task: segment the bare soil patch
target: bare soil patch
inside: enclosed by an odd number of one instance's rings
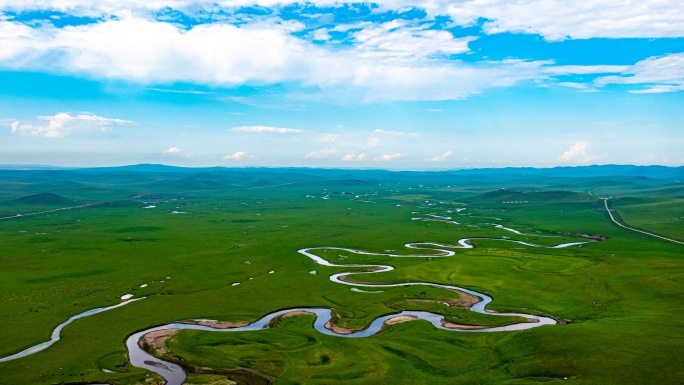
[[[417,317],[411,316],[398,316],[400,317],[396,317],[386,320],[383,324],[389,325],[401,323],[410,321],[418,319]]]
[[[158,355],[162,355],[168,353],[166,345],[166,341],[174,334],[181,329],[168,329],[164,330],[161,330],[148,333],[141,337],[137,344],[144,350],[147,350]]]

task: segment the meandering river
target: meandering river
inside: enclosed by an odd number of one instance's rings
[[[487,311],[486,307],[492,300],[491,296],[461,287],[429,282],[379,283],[359,283],[348,281],[347,277],[357,274],[375,274],[394,270],[391,265],[363,264],[335,264],[315,254],[314,251],[336,250],[361,255],[386,256],[396,258],[430,258],[449,257],[455,255],[454,249],[473,248],[470,240],[492,240],[516,243],[531,247],[560,248],[583,244],[588,242],[578,242],[566,243],[553,246],[543,246],[521,241],[498,238],[466,238],[458,240],[458,245],[452,245],[433,243],[407,243],[406,248],[430,250],[431,254],[414,254],[406,255],[368,252],[354,249],[335,247],[315,247],[299,249],[299,253],[309,258],[316,263],[324,266],[366,268],[364,271],[344,272],[331,275],[329,279],[334,282],[354,287],[379,288],[421,285],[462,292],[476,297],[480,300],[469,308],[474,312],[496,316],[517,316],[527,318],[528,322],[496,327],[470,328],[446,327],[443,315],[420,311],[404,311],[379,317],[372,321],[366,329],[345,334],[336,332],[328,328],[334,316],[330,308],[306,307],[280,310],[268,314],[256,321],[245,326],[226,329],[203,325],[186,323],[172,323],[143,330],[130,335],[126,341],[130,361],[132,365],[157,373],[166,379],[168,385],[181,385],[187,376],[180,366],[153,356],[140,348],[139,341],[146,334],[157,331],[175,329],[188,329],[221,332],[234,332],[257,331],[267,328],[274,319],[293,312],[305,312],[316,316],[313,327],[320,333],[347,338],[359,338],[371,336],[381,331],[386,322],[399,317],[426,320],[439,329],[462,332],[496,332],[528,329],[557,323],[553,318],[521,313],[495,313]],[[90,310],[72,317],[54,329],[51,340],[32,347],[11,356],[0,358],[0,362],[24,357],[38,352],[47,348],[59,339],[61,330],[74,320],[128,304],[139,299],[134,299],[113,306]]]
[[[409,317],[428,321],[437,329],[462,332],[497,332],[529,329],[545,325],[552,325],[558,323],[553,318],[521,313],[495,313],[487,311],[486,306],[493,300],[490,296],[466,288],[429,282],[411,282],[388,284],[362,283],[350,282],[344,278],[356,274],[382,273],[393,270],[393,266],[370,264],[335,264],[313,253],[316,250],[334,250],[363,255],[385,256],[400,258],[424,258],[447,257],[455,255],[454,249],[465,248],[472,248],[470,241],[476,239],[486,239],[518,243],[532,247],[546,247],[526,242],[506,239],[488,238],[459,239],[458,245],[449,245],[433,243],[409,243],[404,246],[413,249],[428,249],[437,254],[417,254],[407,255],[376,253],[353,249],[334,247],[315,247],[301,249],[297,251],[320,265],[336,267],[359,267],[369,269],[365,271],[344,272],[331,275],[329,279],[334,282],[355,287],[371,287],[375,288],[420,285],[459,291],[478,297],[479,301],[469,308],[474,312],[498,316],[517,316],[527,318],[529,321],[510,325],[477,329],[456,328],[446,327],[443,323],[444,318],[441,314],[419,311],[404,311],[379,317],[372,321],[366,329],[347,334],[337,333],[327,327],[334,317],[330,308],[310,308],[306,307],[280,310],[269,314],[246,326],[231,328],[218,328],[202,325],[183,323],[173,323],[144,330],[131,335],[126,341],[130,361],[132,365],[147,369],[164,377],[169,385],[181,385],[186,378],[186,374],[179,365],[159,359],[140,348],[139,341],[146,334],[157,331],[173,329],[188,329],[219,332],[241,332],[262,330],[268,327],[272,320],[292,312],[304,312],[315,315],[314,329],[323,334],[347,338],[359,338],[371,336],[381,331],[386,322],[399,317]],[[585,242],[574,242],[555,245],[547,248],[562,248],[587,243]],[[437,248],[429,248],[425,246],[433,246]]]
[[[61,336],[61,330],[66,326],[76,320],[82,318],[116,308],[123,306],[144,298],[138,298],[107,307],[92,309],[71,317],[66,321],[58,325],[53,331],[50,340],[33,346],[13,355],[0,358],[0,362],[9,361],[28,356],[39,352],[46,349],[59,340]]]

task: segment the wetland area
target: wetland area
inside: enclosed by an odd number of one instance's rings
[[[391,384],[681,383],[684,370],[675,358],[684,350],[679,340],[684,247],[684,193],[682,168],[622,168],[618,166],[554,169],[467,170],[443,172],[404,172],[298,169],[176,169],[150,166],[91,170],[0,171],[0,250],[1,271],[0,318],[7,332],[0,338],[0,384],[308,384]]]

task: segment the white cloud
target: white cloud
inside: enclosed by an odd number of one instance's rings
[[[429,160],[433,161],[438,162],[440,161],[443,161],[452,156],[453,155],[453,151],[449,150],[442,154],[434,157]]]
[[[462,99],[490,88],[509,87],[523,81],[552,78],[555,74],[547,72],[547,68],[552,68],[552,62],[546,61],[505,60],[501,62],[467,63],[456,61],[437,61],[417,62],[411,65],[407,63],[357,63],[357,71],[350,84],[355,86],[355,91],[366,95],[363,101],[370,102],[393,100],[453,100]]]
[[[567,39],[586,39],[594,37],[608,37],[613,38],[636,37],[650,38],[683,36],[684,8],[678,0],[610,0],[588,1],[540,0],[391,0],[375,0],[382,10],[400,11],[412,7],[426,10],[429,16],[449,16],[458,25],[472,25],[485,18],[484,29],[490,34],[506,32],[539,34],[550,40]],[[192,15],[200,11],[233,10],[243,6],[259,6],[276,8],[297,3],[301,4],[300,0],[226,0],[222,1],[208,0],[189,1],[185,0],[36,0],[2,0],[0,4],[0,10],[50,9],[94,17],[110,15],[143,14],[168,8],[184,11]],[[439,41],[439,37],[418,35],[413,36],[401,31],[398,36],[386,41],[368,43],[378,45],[383,42],[390,51],[396,45],[412,45],[425,38]],[[311,0],[306,3],[324,7],[341,7],[348,3],[342,0]],[[444,49],[457,49],[451,42],[447,42]],[[344,30],[345,26],[341,25],[335,30]],[[405,37],[405,43],[401,42],[399,36]]]
[[[585,39],[596,37],[621,38],[634,37],[680,37],[684,35],[682,24],[684,17],[684,9],[678,1],[644,0],[608,0],[586,1],[542,0],[492,0],[436,1],[425,0],[418,2],[423,4],[431,14],[448,14],[458,25],[472,25],[482,19],[487,19],[483,27],[490,34],[505,32],[539,34],[550,40],[560,40],[568,38]],[[382,0],[382,3],[391,5],[392,1]]]
[[[238,151],[232,154],[223,156],[222,159],[225,160],[238,160],[243,159],[249,157],[247,153],[243,151]]]
[[[404,133],[397,131],[386,130],[380,129],[375,129],[373,132],[377,134],[382,134],[394,136],[400,136],[404,134]]]
[[[175,155],[177,155],[181,153],[181,149],[178,147],[174,147],[171,147],[163,151],[164,154]]]
[[[15,22],[0,22],[0,59],[3,67],[34,69],[49,69],[56,72],[83,73],[100,77],[131,80],[145,84],[166,83],[180,81],[227,85],[242,84],[249,81],[275,82],[286,80],[301,80],[306,78],[306,55],[302,54],[311,48],[306,42],[290,35],[299,23],[279,20],[258,22],[240,27],[222,23],[197,25],[187,31],[169,23],[154,21],[128,15],[117,19],[90,24],[60,28],[44,25],[33,28]]]
[[[314,31],[313,36],[312,36],[314,40],[322,41],[326,41],[331,39],[331,36],[326,29],[322,28]]]
[[[630,93],[640,94],[661,93],[666,93],[673,92],[684,91],[684,83],[679,85],[657,85],[651,86],[645,89],[637,90],[629,90]]]
[[[299,129],[285,128],[265,126],[241,126],[239,127],[235,127],[229,130],[235,132],[263,133],[267,133],[286,134],[301,133],[305,131]]]
[[[587,148],[587,141],[579,141],[571,146],[571,147],[560,155],[556,160],[563,162],[573,162],[582,163],[590,161],[594,157],[589,157],[586,152]]]
[[[606,0],[584,1],[544,0],[458,0],[374,0],[381,10],[401,11],[413,7],[426,10],[429,16],[449,16],[458,25],[472,25],[486,18],[484,29],[490,33],[510,32],[539,34],[550,40],[570,38],[581,39],[596,37],[622,38],[627,37],[683,37],[682,21],[684,17],[684,9],[679,1],[657,0]],[[200,0],[196,1],[180,0],[97,0],[1,0],[0,10],[51,9],[81,15],[94,16],[142,14],[167,8],[177,9],[192,14],[202,11],[214,11],[218,8],[232,10],[244,6],[280,7],[301,2],[297,0]],[[341,7],[347,3],[342,0],[311,0],[306,3],[324,7]],[[420,35],[407,37],[408,45],[426,38]],[[385,42],[390,50],[398,37]]]
[[[582,90],[594,90],[590,86],[584,83],[572,82],[558,82],[557,85],[565,87],[577,89]]]
[[[109,79],[122,79],[149,85],[182,82],[216,86],[233,86],[245,84],[271,84],[293,82],[318,90],[333,99],[340,98],[364,102],[392,100],[447,100],[464,98],[487,88],[509,86],[524,80],[552,76],[542,71],[550,62],[507,61],[472,64],[432,57],[439,52],[456,52],[456,48],[444,48],[450,38],[464,48],[467,44],[446,32],[433,36],[436,31],[419,31],[401,24],[387,32],[391,41],[381,41],[380,33],[389,27],[370,25],[368,34],[359,33],[357,44],[332,48],[311,43],[290,34],[294,23],[272,19],[239,26],[221,23],[198,25],[186,30],[169,23],[153,21],[128,15],[119,19],[58,29],[51,26],[30,27],[12,22],[0,22],[0,69],[7,68],[74,74]],[[417,34],[418,41],[402,43],[404,34]],[[431,38],[439,40],[433,47]]]
[[[34,60],[36,56],[35,52],[39,53],[43,49],[42,44],[42,37],[40,31],[20,23],[0,20],[0,63],[5,62],[7,67],[12,68],[17,67],[21,68]]]
[[[336,149],[332,147],[325,147],[325,148],[318,150],[312,151],[306,154],[305,157],[308,158],[328,158],[338,153],[337,149]]]
[[[655,57],[650,57],[635,64],[625,69],[620,76],[606,76],[598,78],[595,83],[600,86],[611,84],[642,84],[647,86],[647,89],[632,91],[638,93],[647,93],[668,92],[681,91],[684,87],[684,53],[678,53]]]
[[[405,59],[412,61],[417,57],[425,58],[435,55],[461,54],[469,51],[468,44],[475,37],[456,38],[448,31],[424,29],[416,26],[409,26],[407,21],[394,20],[380,24],[365,24],[363,29],[352,34],[357,44],[356,49],[361,57],[368,57],[398,61]]]
[[[621,73],[628,70],[631,66],[621,65],[554,65],[554,61],[543,61],[544,66],[540,68],[544,71],[543,72],[549,75],[585,75],[611,73]]]
[[[135,122],[126,120],[113,118],[107,118],[88,113],[81,113],[74,115],[67,113],[60,113],[50,116],[39,116],[38,119],[47,122],[47,125],[39,125],[31,123],[23,123],[16,121],[11,124],[12,133],[19,135],[26,135],[48,137],[52,138],[79,135],[96,135],[104,133],[112,126],[117,125],[131,124]]]
[[[395,153],[397,154],[384,154],[378,157],[373,158],[373,160],[378,161],[387,161],[401,157],[405,155],[406,154]]]
[[[340,159],[343,161],[361,161],[365,159],[367,155],[363,154],[358,154],[360,155],[352,154],[346,154]]]
[[[0,10],[49,9],[98,16],[117,15],[89,24],[57,28],[48,23],[29,26],[11,21],[0,21],[0,69],[31,70],[108,79],[121,79],[149,85],[161,85],[179,82],[216,86],[262,85],[286,83],[304,86],[308,97],[337,99],[365,102],[400,100],[452,100],[465,98],[491,88],[512,86],[523,81],[551,80],[560,75],[621,73],[629,76],[605,77],[602,82],[625,84],[643,72],[627,74],[628,66],[560,66],[550,61],[505,60],[473,63],[449,57],[469,52],[468,45],[475,37],[455,37],[448,31],[431,29],[432,24],[396,20],[379,23],[364,22],[313,31],[320,44],[309,42],[311,34],[293,36],[305,28],[301,22],[279,19],[278,8],[295,0],[230,0],[220,1],[154,0],[142,2],[127,0],[104,0],[96,2],[81,0],[0,0]],[[442,0],[377,0],[380,8],[397,10],[413,6],[427,10],[429,15],[448,15],[459,25],[470,25],[485,19],[484,29],[488,32],[538,33],[551,40],[568,38],[684,36],[684,8],[672,1],[644,0],[603,0],[592,2],[569,2],[558,0],[463,0],[458,2]],[[235,25],[228,22],[201,23],[188,28],[151,19],[148,12],[166,8],[179,9],[192,15],[215,9],[233,10],[242,6],[255,4],[276,9],[268,16],[252,16]],[[327,40],[330,29],[351,31],[345,44],[335,44]],[[642,92],[662,92],[679,90],[679,83],[659,82]],[[321,6],[344,6],[342,1],[318,0],[312,3]],[[195,92],[155,89],[164,92]],[[633,71],[645,70],[635,65]]]

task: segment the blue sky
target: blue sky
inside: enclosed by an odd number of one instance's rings
[[[304,2],[267,0],[188,1],[184,0],[0,0],[0,164],[45,164],[65,166],[90,166],[156,163],[189,166],[285,166],[408,169],[437,169],[520,166],[544,167],[593,164],[643,164],[684,165],[684,9],[679,1],[633,0],[582,1],[534,0],[385,1],[349,3],[327,0]]]

